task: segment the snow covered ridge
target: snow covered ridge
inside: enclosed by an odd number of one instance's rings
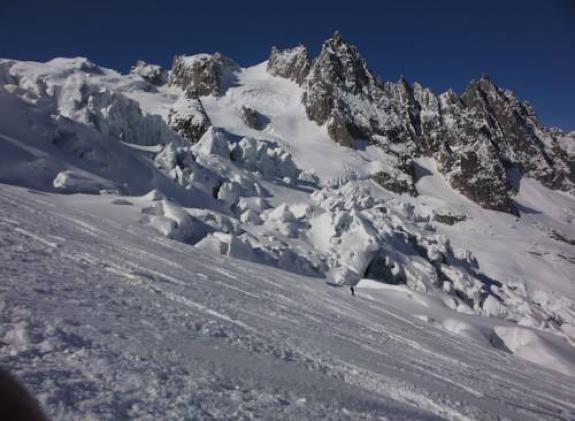
[[[41,102],[43,107],[53,107],[52,112],[80,123],[91,125],[104,134],[126,142],[147,145],[153,145],[170,141],[176,138],[161,118],[156,115],[143,113],[138,103],[127,96],[122,91],[135,89],[154,93],[155,87],[136,74],[124,77],[112,70],[103,69],[83,58],[75,59],[55,59],[43,64],[37,63],[2,61],[1,66],[7,80],[3,89],[24,98],[31,103]]]
[[[139,61],[128,76],[99,67],[85,59],[56,59],[43,64],[0,59],[0,182],[56,193],[100,195],[89,199],[82,195],[65,196],[71,202],[89,200],[108,202],[110,215],[121,215],[119,230],[136,227],[148,233],[151,243],[166,237],[191,250],[260,264],[266,270],[283,269],[298,279],[312,279],[323,287],[356,285],[368,299],[405,310],[433,327],[468,337],[482,346],[514,354],[565,373],[574,373],[575,294],[569,281],[575,277],[575,200],[571,194],[550,189],[570,189],[573,136],[541,128],[530,108],[483,77],[460,98],[452,92],[436,96],[418,84],[382,82],[372,75],[357,50],[337,35],[326,42],[319,57],[310,62],[303,46],[281,52],[274,48],[270,61],[245,69],[219,54],[176,57],[171,71]]]
[[[416,82],[412,85],[402,78],[397,83],[380,81],[370,70],[356,47],[349,45],[337,31],[323,46],[319,56],[311,61],[304,46],[283,50],[273,49],[266,67],[269,74],[292,80],[302,87],[301,96],[308,118],[324,126],[332,140],[349,147],[359,147],[366,141],[383,149],[394,163],[376,174],[373,178],[386,188],[414,193],[414,159],[423,156],[433,157],[453,188],[484,207],[516,214],[520,211],[513,202],[519,177],[529,175],[551,188],[569,192],[574,190],[574,157],[568,136],[562,132],[543,128],[529,103],[519,101],[510,91],[500,89],[486,76],[471,82],[461,97],[450,91],[437,96]],[[148,144],[166,143],[174,140],[166,130],[166,123],[191,142],[196,142],[211,124],[200,97],[221,96],[234,84],[241,69],[233,60],[217,53],[175,57],[171,71],[140,61],[133,67],[130,76],[121,78],[116,72],[100,68],[85,59],[56,59],[43,66],[6,61],[2,62],[2,79],[32,91],[32,96],[55,96],[60,114],[84,123],[89,123],[104,133],[131,143]],[[173,90],[185,91],[176,105],[165,86],[167,82]],[[254,109],[246,108],[256,115],[266,116]],[[157,119],[156,115],[166,116],[169,111],[171,118]]]
[[[513,179],[509,174],[509,167],[516,168],[520,173],[537,179],[550,188],[573,192],[575,179],[574,156],[561,142],[562,134],[543,128],[529,103],[519,101],[510,91],[498,88],[487,76],[471,82],[461,97],[450,91],[437,96],[416,82],[412,86],[402,77],[397,83],[380,81],[370,70],[356,47],[348,44],[338,32],[325,42],[319,55],[312,62],[308,61],[306,52],[301,47],[280,52],[273,50],[268,67],[270,73],[298,81],[304,90],[303,99],[308,117],[326,127],[331,138],[342,145],[354,147],[358,140],[366,140],[398,155],[399,167],[408,174],[413,172],[412,159],[419,156],[434,157],[454,188],[483,207],[514,213],[518,212],[512,201],[515,192]]]

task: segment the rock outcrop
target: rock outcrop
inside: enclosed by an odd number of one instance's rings
[[[212,55],[208,54],[200,54],[192,56],[175,56],[169,80],[170,86],[177,86],[184,90],[187,96],[193,98],[209,95],[220,95],[224,93],[227,87],[233,82],[234,76],[234,72],[238,70],[239,66],[232,60],[218,53]]]
[[[194,145],[206,132],[211,125],[211,121],[207,115],[199,98],[190,98],[186,95],[182,95],[170,110],[168,114],[168,123],[171,128],[184,138]]]
[[[450,90],[438,96],[418,83],[411,84],[403,77],[397,82],[383,82],[371,73],[356,47],[348,44],[337,31],[333,36],[324,43],[320,53],[310,65],[304,80],[300,82],[301,69],[307,68],[307,54],[302,46],[283,51],[273,50],[268,65],[268,71],[272,74],[299,81],[305,91],[302,100],[309,118],[321,125],[325,125],[328,133],[335,142],[348,147],[358,147],[358,141],[366,141],[379,146],[396,158],[397,164],[389,173],[382,172],[374,175],[374,179],[386,187],[398,192],[414,192],[413,182],[397,176],[396,169],[412,177],[411,159],[426,155],[436,159],[439,169],[455,189],[485,208],[517,214],[513,201],[517,183],[516,176],[525,175],[536,179],[548,187],[565,191],[575,191],[575,158],[564,133],[544,128],[528,103],[519,101],[511,91],[501,89],[487,76],[471,82],[461,96]]]
[[[242,106],[242,119],[247,126],[256,130],[260,130],[268,123],[268,119],[252,107]]]
[[[325,42],[319,55],[313,62],[308,75],[303,85],[305,90],[303,101],[309,118],[321,125],[329,122],[330,134],[336,142],[348,146],[352,146],[350,139],[368,138],[374,134],[385,134],[379,129],[378,125],[386,120],[383,107],[378,107],[382,93],[382,87],[369,71],[366,63],[360,55],[358,50],[344,41],[340,34],[336,34]]]
[[[165,85],[168,81],[169,76],[169,72],[165,69],[158,65],[149,64],[143,61],[139,60],[131,69],[130,73],[141,77],[152,85],[159,86]]]
[[[306,47],[300,45],[294,48],[283,50],[279,50],[275,47],[272,47],[271,54],[267,66],[267,71],[274,76],[279,76],[293,81],[300,85],[303,83],[309,72],[310,66]]]

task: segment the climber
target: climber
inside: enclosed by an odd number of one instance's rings
[[[354,287],[352,286],[350,286],[350,288],[352,296],[355,296]]]

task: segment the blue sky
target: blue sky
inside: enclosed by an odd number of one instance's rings
[[[531,101],[545,125],[575,130],[575,0],[412,0],[390,1],[378,0],[320,1],[313,0],[269,1],[232,1],[118,0],[114,1],[50,0],[0,0],[0,57],[42,61],[58,56],[85,56],[100,65],[126,71],[138,58],[168,66],[174,54],[220,51],[246,66],[266,59],[272,46],[287,47],[300,43],[307,45],[312,54],[316,54],[324,40],[338,28],[348,41],[358,46],[373,71],[386,80],[397,80],[402,73],[410,81],[416,80],[438,92],[451,87],[460,93],[469,80],[487,72],[499,86],[514,90],[521,98]]]

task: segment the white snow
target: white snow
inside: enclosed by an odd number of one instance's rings
[[[417,197],[393,194],[368,179],[372,173],[394,170],[395,160],[375,145],[354,150],[334,144],[324,129],[306,118],[298,84],[266,73],[266,63],[245,69],[229,68],[234,80],[220,96],[203,96],[192,106],[177,87],[153,87],[137,75],[125,76],[78,58],[37,63],[0,60],[0,117],[0,140],[0,364],[22,377],[54,419],[253,419],[572,419],[575,415],[575,268],[575,198],[550,190],[527,178],[521,179],[516,198],[521,217],[483,209],[449,188],[432,159],[418,159]],[[213,125],[194,146],[187,143],[167,126],[170,111],[193,116],[201,104]],[[252,107],[268,121],[262,131],[247,127],[242,118],[242,107]],[[356,286],[353,298],[347,286]]]
[[[0,186],[0,238],[2,309],[0,360],[24,381],[54,419],[121,418],[238,418],[427,419],[570,419],[575,413],[573,379],[537,366],[463,336],[450,334],[444,327],[410,317],[408,303],[421,310],[421,302],[440,307],[423,294],[400,287],[359,288],[355,298],[344,289],[326,287],[322,281],[217,255],[199,253],[189,246],[169,240],[152,239],[146,230],[125,221],[112,209],[138,213],[137,206],[116,206],[103,196],[93,196],[86,202],[61,195],[32,193],[20,188]],[[56,248],[25,236],[15,229],[24,225],[38,237],[56,244]],[[508,342],[506,331],[498,332]]]
[[[69,170],[65,170],[57,174],[53,182],[53,186],[58,190],[69,193],[98,193],[103,190],[116,191],[116,186],[105,180],[100,180],[100,181],[89,175],[83,175]]]
[[[205,109],[214,125],[239,136],[273,140],[287,147],[293,154],[295,161],[300,168],[314,173],[326,182],[347,179],[354,176],[366,176],[376,171],[371,167],[378,166],[377,159],[368,159],[369,154],[358,154],[333,142],[328,135],[326,129],[307,119],[304,106],[301,101],[303,90],[296,83],[282,78],[269,75],[266,70],[267,61],[258,65],[241,70],[237,75],[237,82],[220,97],[210,96],[202,99]],[[241,117],[241,106],[248,106],[261,112],[271,121],[263,131],[252,129],[246,126]]]

